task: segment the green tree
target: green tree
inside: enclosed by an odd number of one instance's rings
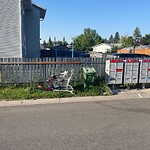
[[[101,43],[109,43],[107,39],[106,38],[102,38],[101,41]]]
[[[65,39],[64,37],[62,41],[60,40],[56,41],[56,45],[63,46],[67,46],[68,44],[68,43]]]
[[[44,48],[47,48],[47,44],[45,40],[44,39],[42,46],[43,44]]]
[[[85,28],[84,31],[84,33],[74,38],[73,37],[74,48],[81,51],[88,51],[92,50],[92,46],[94,46],[101,43],[102,41],[102,40],[101,36],[96,32],[97,31],[89,28]]]
[[[56,42],[56,45],[63,46],[63,42],[59,40],[59,41]]]
[[[52,39],[51,41],[51,37],[50,36],[47,44],[49,49],[50,47],[50,50],[53,46],[54,45]]]
[[[126,41],[126,47],[131,46],[133,46],[134,42],[134,40],[132,36],[129,36]]]
[[[65,38],[64,36],[62,43],[63,43],[63,46],[67,46],[68,44],[68,43]]]
[[[120,37],[119,32],[117,32],[115,33],[114,42],[117,43],[118,43],[120,39]]]
[[[133,34],[134,39],[137,39],[142,37],[141,32],[139,27],[136,27]]]
[[[142,36],[141,33],[140,28],[136,27],[133,34],[134,42],[134,50],[135,48],[135,47],[140,45],[141,43]]]
[[[147,34],[143,37],[142,42],[145,46],[146,45],[150,45],[150,34]]]
[[[123,47],[129,47],[134,46],[134,40],[132,36],[127,37],[129,36],[122,36],[121,39],[121,41],[123,45]]]
[[[111,35],[109,39],[109,43],[113,43],[114,41],[113,35]]]
[[[117,53],[118,48],[119,50],[118,46],[112,46],[111,51],[111,53]]]

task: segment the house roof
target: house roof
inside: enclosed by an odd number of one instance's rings
[[[97,45],[96,45],[91,48],[95,48],[100,46],[104,46],[104,45],[110,48],[112,47],[108,44],[102,43]]]
[[[34,3],[31,4],[36,7],[40,10],[40,18],[43,19],[45,18],[45,15],[47,10],[44,8]]]
[[[111,43],[110,46],[114,46],[121,47],[122,45],[122,43]]]
[[[149,49],[150,47],[150,45],[143,45],[139,46],[136,46],[135,49]],[[131,46],[133,47],[126,47],[120,50],[131,50],[135,47]]]
[[[109,47],[118,46],[116,47],[121,47],[122,45],[122,43],[114,43],[110,44],[103,43],[96,45],[91,48],[93,48],[98,47],[104,45]]]
[[[32,0],[23,0],[25,8],[26,9],[32,9],[32,6],[37,7],[40,11],[40,18],[43,19],[45,18],[46,10],[46,9],[32,2]]]

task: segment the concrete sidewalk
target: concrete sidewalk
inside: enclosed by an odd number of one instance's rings
[[[115,100],[122,100],[131,99],[129,100],[136,99],[142,99],[147,98],[145,99],[150,99],[150,89],[137,90],[137,89],[135,90],[124,90],[120,92],[116,95],[108,96],[101,96],[79,97],[62,98],[47,99],[29,100],[7,101],[0,101],[0,107],[13,106],[21,106],[32,105],[36,105],[40,104],[42,105],[46,104],[63,103],[79,102],[92,101],[98,101]]]

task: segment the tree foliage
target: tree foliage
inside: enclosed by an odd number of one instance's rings
[[[124,35],[126,36],[122,36],[118,33],[120,32],[116,32],[114,36],[112,34],[107,40],[106,38],[102,38],[95,30],[89,28],[85,28],[83,32],[83,33],[78,36],[74,37],[72,42],[76,50],[84,51],[88,51],[92,50],[92,47],[98,44],[103,43],[109,43],[107,44],[113,43],[117,43],[121,42],[123,48],[125,47],[129,47],[133,46],[133,48],[136,48],[134,47],[142,44],[145,45],[150,45],[150,34],[146,34],[143,38],[139,27],[136,27],[134,31],[133,32],[132,36]],[[56,37],[53,42],[49,36],[49,39],[47,43],[46,42],[44,39],[42,46],[43,44],[45,48],[51,48],[56,45],[66,46],[69,45],[65,38],[61,39],[63,40],[55,41]],[[113,47],[112,50],[112,52],[116,52],[117,47]]]
[[[50,36],[47,44],[48,48],[52,49],[50,48],[52,48],[54,44],[52,40],[51,41],[51,37]]]
[[[103,40],[102,38],[102,43],[108,43],[108,41],[105,37]]]
[[[135,46],[139,46],[141,43],[141,41],[142,37],[141,32],[139,27],[136,27],[133,33],[133,37],[134,39],[133,44],[134,42],[134,49],[135,47]]]
[[[45,48],[47,48],[47,44],[45,40],[44,40],[42,44],[44,47]]]
[[[119,32],[117,32],[115,33],[114,42],[117,43],[118,43],[120,39],[120,37]]]
[[[68,44],[68,43],[65,38],[66,37],[64,37],[62,42],[63,46],[67,46]]]
[[[63,41],[58,40],[57,42],[56,40],[56,45],[59,46],[63,46]]]
[[[56,41],[56,37],[53,42],[51,39],[51,37],[49,37],[49,39],[47,43],[46,42],[44,39],[44,45],[46,46],[45,49],[46,47],[51,49],[52,47],[57,45],[58,47],[58,45],[61,46],[67,46],[68,44],[68,43],[65,39],[64,37],[62,41],[60,40]]]
[[[109,39],[109,43],[114,43],[114,38],[112,34]]]
[[[94,46],[101,43],[102,41],[102,40],[101,36],[96,32],[97,31],[89,28],[85,28],[84,31],[84,33],[74,38],[73,37],[73,41],[75,49],[82,51],[88,51],[92,50],[92,46]]]
[[[117,53],[118,48],[119,50],[118,46],[112,46],[111,51],[111,53]]]
[[[141,38],[142,37],[141,32],[139,27],[136,27],[133,33],[133,35],[134,39]]]
[[[147,34],[143,37],[142,42],[145,46],[146,45],[150,45],[150,34]]]
[[[123,45],[123,47],[130,47],[134,45],[134,40],[132,36],[127,37],[129,36],[122,36],[121,39],[121,41]]]

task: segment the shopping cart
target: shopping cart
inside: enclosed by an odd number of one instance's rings
[[[74,69],[73,69],[69,72],[70,71],[65,71],[61,73],[58,75],[53,75],[47,80],[48,84],[47,88],[46,89],[46,90],[59,91],[69,92],[73,94],[74,89],[73,88],[70,84],[71,79],[74,72]]]

